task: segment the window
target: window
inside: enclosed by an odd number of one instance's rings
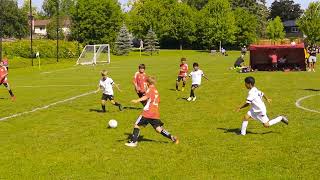
[[[291,27],[291,32],[295,33],[299,32],[299,29],[296,27]]]

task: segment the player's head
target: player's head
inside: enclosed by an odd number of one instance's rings
[[[254,88],[255,83],[255,79],[253,77],[249,76],[250,77],[246,77],[245,80],[245,84],[246,88],[251,89],[253,86]]]
[[[150,85],[155,85],[156,83],[156,78],[153,76],[148,76],[147,80],[147,84]]]
[[[139,68],[139,72],[141,73],[145,72],[145,67],[146,69],[145,64],[140,64],[138,68]]]
[[[194,70],[198,70],[199,68],[199,64],[195,62],[194,64],[193,62],[193,66]]]
[[[182,59],[181,57],[181,63],[184,64],[185,64],[187,60],[184,56]]]
[[[106,77],[108,75],[108,71],[106,70],[102,70],[101,72],[101,76],[104,77]]]

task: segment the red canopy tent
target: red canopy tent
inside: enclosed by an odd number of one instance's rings
[[[274,50],[277,55],[278,59],[282,57],[286,57],[287,61],[286,62],[286,67],[289,69],[297,69],[305,71],[306,70],[305,57],[304,48],[304,44],[299,44],[293,45],[289,44],[291,45],[251,45],[250,48],[250,65],[252,69],[256,69],[261,71],[270,70],[272,69],[271,59],[269,56],[274,52]]]

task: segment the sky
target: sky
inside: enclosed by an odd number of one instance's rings
[[[307,8],[309,3],[312,2],[317,1],[315,0],[293,0],[297,3],[301,4],[301,6],[304,10],[305,9]],[[40,10],[42,5],[43,0],[32,0],[32,2],[34,5],[35,6]],[[267,4],[269,7],[274,0],[267,0]],[[125,3],[129,0],[119,0],[119,2],[124,3]],[[23,0],[18,0],[20,6],[23,2]]]

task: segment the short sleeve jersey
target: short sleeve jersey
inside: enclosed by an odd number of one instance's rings
[[[254,87],[249,91],[248,96],[246,102],[250,104],[253,111],[257,113],[261,113],[265,115],[266,115],[266,107],[264,102],[263,101],[263,96],[264,96],[263,92],[259,91],[256,87]]]
[[[107,77],[108,78],[102,78],[99,83],[99,85],[103,90],[103,94],[110,95],[114,95],[113,88],[114,82],[111,78]]]
[[[194,71],[192,71],[189,75],[190,78],[191,76],[192,80],[192,85],[201,85],[202,76],[204,75],[203,71],[199,69],[200,70]]]
[[[138,91],[142,93],[146,92],[147,86],[147,81],[146,83],[147,77],[148,76],[144,73],[136,72],[133,79],[133,83],[137,85],[138,89]]]
[[[189,69],[187,64],[180,64],[180,69],[179,76],[182,77],[187,77],[188,71]]]
[[[155,86],[151,84],[146,92],[146,96],[148,97],[147,103],[144,108],[142,114],[143,117],[153,119],[160,119],[160,115],[159,108],[160,98],[159,93]]]

